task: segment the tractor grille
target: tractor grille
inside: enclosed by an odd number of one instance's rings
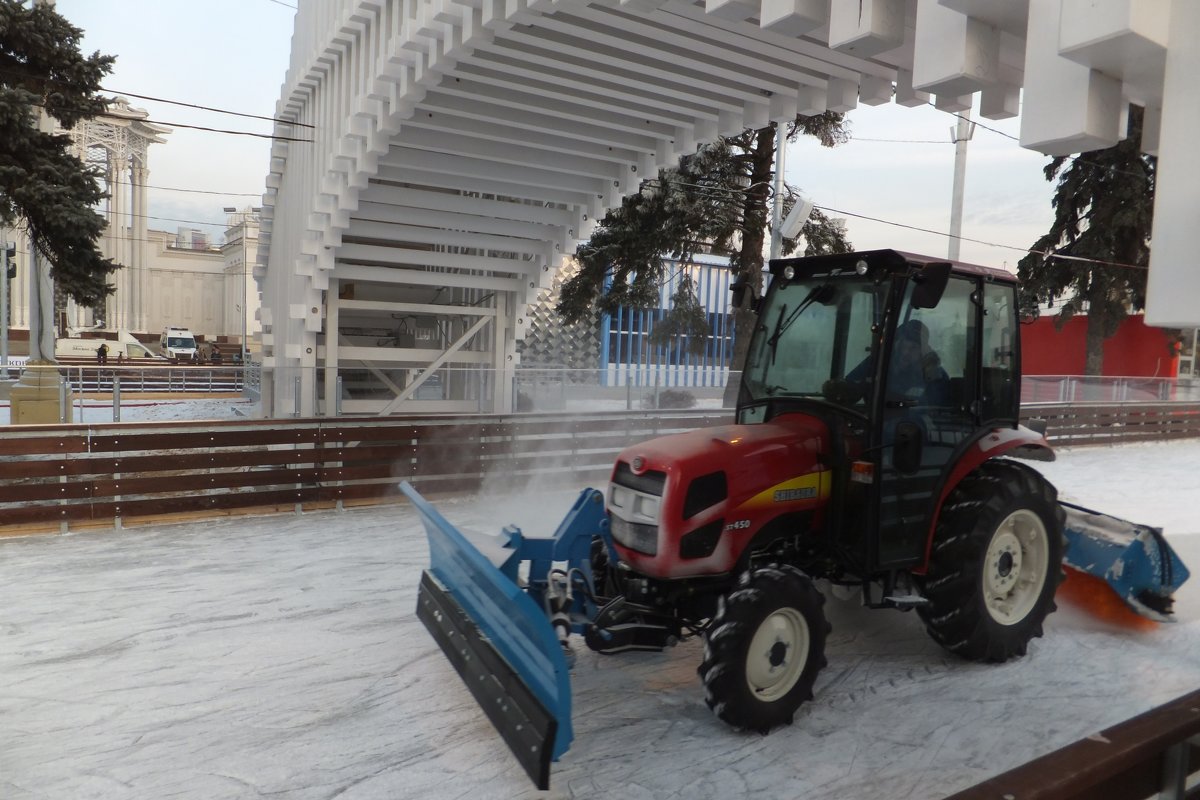
[[[636,523],[627,521],[613,514],[610,519],[610,531],[615,541],[632,550],[648,555],[656,555],[658,542],[657,527],[653,525]]]

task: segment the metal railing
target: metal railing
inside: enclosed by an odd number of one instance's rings
[[[60,367],[59,371],[74,393],[91,394],[106,394],[111,392],[117,381],[126,393],[241,393],[243,389],[243,369],[239,366],[132,366],[71,365]]]
[[[1073,375],[1025,375],[1022,380],[1021,400],[1023,405],[1038,403],[1086,403],[1195,402],[1200,401],[1200,380],[1192,378],[1079,376]]]

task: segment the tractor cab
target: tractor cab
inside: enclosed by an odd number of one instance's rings
[[[761,305],[740,388],[737,417],[741,424],[765,423],[783,414],[802,413],[820,418],[831,432],[828,459],[832,477],[829,529],[833,544],[866,575],[921,565],[942,491],[966,449],[996,429],[1018,427],[1020,361],[1015,277],[1002,271],[884,250],[770,262],[771,283]]]

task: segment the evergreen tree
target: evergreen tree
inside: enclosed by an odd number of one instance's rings
[[[736,278],[750,287],[742,307],[735,309],[736,345],[733,364],[736,370],[743,364],[753,321],[750,298],[762,292],[763,251],[768,225],[775,154],[775,128],[746,131],[700,147],[695,154],[682,158],[679,166],[662,170],[657,179],[647,181],[642,192],[626,198],[600,222],[590,240],[576,250],[580,271],[564,284],[557,310],[566,322],[576,322],[595,308],[610,314],[620,307],[656,308],[668,267],[665,257],[686,265],[700,252],[728,255]],[[693,353],[703,348],[709,324],[687,277],[676,287],[670,308],[657,325],[651,340],[665,345],[675,335],[685,335]],[[815,210],[802,229],[807,254],[850,251],[841,226]],[[802,134],[813,135],[830,148],[849,139],[843,115],[831,112],[816,116],[799,116],[789,128],[789,141]],[[788,187],[784,213],[797,201],[795,191]],[[783,254],[794,252],[798,239],[784,239]]]
[[[39,4],[30,9],[18,0],[0,0],[0,143],[0,221],[9,226],[23,225],[35,247],[50,265],[50,273],[60,289],[82,305],[96,307],[111,291],[106,277],[119,267],[100,253],[95,243],[105,228],[105,220],[94,208],[105,195],[99,187],[100,171],[87,167],[69,151],[71,140],[67,135],[45,133],[38,128],[41,110],[66,128],[104,112],[105,100],[97,95],[101,79],[109,73],[115,58],[97,53],[84,58],[79,49],[82,32],[48,6]]]
[[[1048,181],[1058,180],[1052,204],[1056,214],[1051,229],[1032,246],[1032,252],[1018,263],[1024,306],[1035,310],[1039,304],[1061,302],[1057,318],[1059,328],[1074,315],[1087,312],[1086,375],[1101,374],[1104,340],[1114,334],[1129,311],[1144,308],[1155,183],[1156,158],[1141,153],[1142,109],[1130,107],[1128,137],[1113,147],[1081,154],[1078,158],[1055,157],[1043,170]]]

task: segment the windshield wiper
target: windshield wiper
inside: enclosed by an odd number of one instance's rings
[[[771,349],[773,360],[778,341],[799,316],[805,310],[814,302],[820,302],[823,306],[832,299],[836,288],[831,284],[819,284],[811,289],[804,299],[784,321],[783,316],[786,306],[781,309],[779,321],[774,332],[768,342]]]

